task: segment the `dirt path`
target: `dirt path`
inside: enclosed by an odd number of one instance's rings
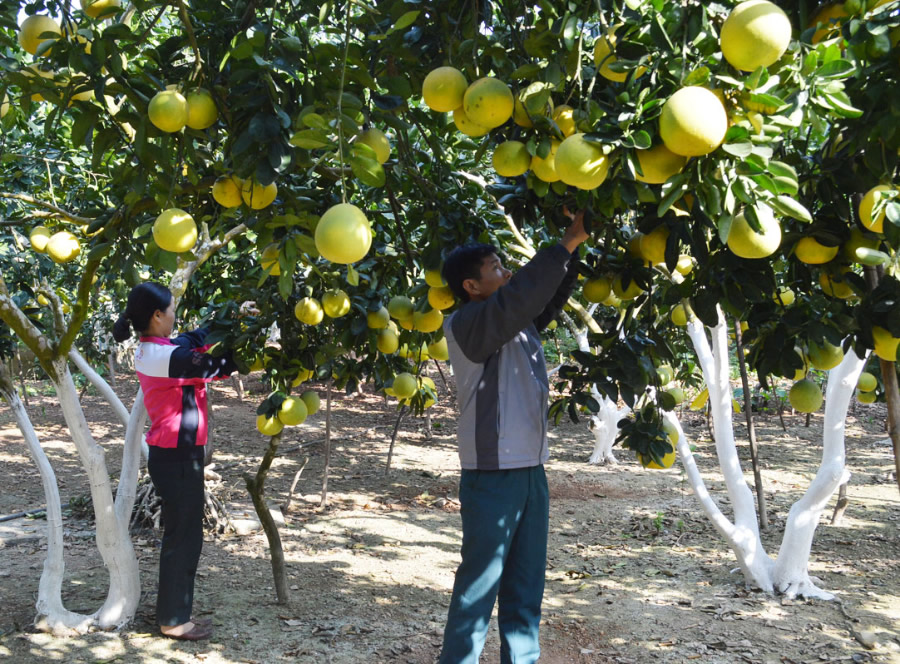
[[[264,535],[207,537],[202,558],[195,612],[213,615],[216,633],[210,643],[186,644],[157,638],[153,621],[158,535],[147,530],[135,534],[144,591],[136,622],[118,633],[96,633],[65,639],[31,631],[37,585],[45,553],[41,519],[0,523],[0,537],[10,537],[18,527],[30,527],[32,540],[0,550],[0,659],[17,662],[301,662],[306,663],[435,662],[460,545],[453,410],[446,396],[433,410],[430,440],[422,420],[404,419],[389,474],[384,466],[396,410],[369,394],[336,399],[329,508],[319,510],[323,450],[320,444],[296,448],[324,437],[324,412],[287,434],[266,486],[272,504],[282,505],[297,471],[307,463],[298,483],[299,494],[282,530],[292,592],[291,606],[276,605]],[[585,463],[594,442],[586,426],[567,423],[551,430],[551,537],[542,633],[543,663],[743,662],[900,662],[900,579],[898,573],[900,502],[891,474],[892,457],[883,432],[884,407],[859,405],[848,424],[851,504],[841,526],[820,525],[813,548],[811,570],[840,602],[789,601],[745,589],[734,559],[705,518],[679,470],[642,470],[625,450],[617,450],[621,465],[596,468]],[[66,606],[76,611],[93,612],[106,596],[106,577],[93,540],[92,520],[77,509],[88,488],[52,395],[32,397],[30,412],[60,480],[63,501],[72,504],[66,523]],[[807,486],[821,448],[821,417],[805,429],[801,417],[786,417],[787,433],[775,417],[758,422],[772,529],[763,537],[770,555],[776,552],[789,506]],[[234,512],[251,511],[240,474],[255,467],[267,442],[254,429],[255,407],[263,395],[262,385],[251,381],[243,404],[225,383],[214,387],[216,466],[224,481],[216,492]],[[39,478],[7,408],[0,408],[0,515],[42,506]],[[107,449],[110,469],[118,468],[122,429],[98,398],[87,395],[84,403],[95,435]],[[708,485],[727,512],[727,497],[712,470],[712,452],[704,420],[691,413],[684,418]],[[482,661],[498,662],[498,639],[494,625]],[[130,404],[135,385],[120,379],[120,396]]]

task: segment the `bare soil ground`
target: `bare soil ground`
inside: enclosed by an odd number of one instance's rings
[[[158,637],[154,614],[159,533],[145,529],[134,534],[145,590],[135,622],[120,631],[61,638],[33,631],[34,603],[46,549],[42,519],[0,521],[0,536],[19,543],[0,548],[0,659],[15,662],[177,662],[430,663],[436,661],[460,545],[453,399],[445,393],[433,411],[430,437],[423,419],[403,419],[389,472],[384,467],[397,410],[375,394],[336,395],[332,412],[333,442],[328,507],[320,509],[325,410],[288,431],[266,485],[271,504],[284,505],[297,471],[304,467],[282,534],[293,596],[288,606],[276,604],[265,535],[208,535],[202,558],[194,613],[213,616],[216,636],[206,643],[176,642]],[[883,405],[856,405],[847,423],[850,506],[839,526],[830,525],[828,508],[813,545],[810,570],[839,601],[790,601],[746,589],[733,556],[701,512],[680,470],[643,470],[626,450],[617,450],[620,466],[588,466],[593,439],[585,424],[566,423],[551,429],[551,533],[542,632],[542,661],[550,664],[676,662],[731,663],[900,662],[900,506],[890,446],[885,442]],[[92,613],[105,598],[107,577],[93,541],[93,519],[77,507],[89,489],[56,403],[46,384],[34,383],[44,394],[30,398],[29,411],[59,479],[63,501],[71,504],[66,521],[66,607]],[[757,418],[770,527],[763,537],[770,555],[776,554],[789,508],[808,486],[821,452],[821,416],[814,416],[808,429],[802,416],[785,415],[786,432],[775,414]],[[250,393],[241,402],[228,382],[214,386],[215,468],[224,478],[216,493],[235,514],[253,514],[241,474],[255,469],[267,442],[254,428],[255,409],[265,390],[254,378],[244,380]],[[8,409],[0,407],[0,516],[44,506],[39,477]],[[106,447],[109,470],[118,472],[123,429],[100,398],[87,393],[82,400],[95,436]],[[728,500],[717,472],[705,420],[694,412],[683,415],[708,486],[728,513]],[[498,662],[498,637],[494,625],[481,661]],[[136,385],[121,375],[117,392],[130,406]],[[749,448],[740,448],[749,480]]]

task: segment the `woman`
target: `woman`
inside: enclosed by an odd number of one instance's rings
[[[175,320],[174,298],[166,287],[154,282],[146,282],[134,287],[129,295],[126,310],[114,324],[113,336],[119,342],[129,338],[132,327],[141,337],[135,356],[135,365],[151,424],[146,439],[149,446],[148,471],[162,503],[164,529],[160,558],[157,618],[163,635],[174,639],[191,640],[207,639],[212,635],[211,621],[195,619],[191,616],[194,582],[203,539],[204,485],[203,460],[207,434],[206,401],[206,382],[229,375],[237,368],[230,356],[214,357],[205,353],[202,344],[209,330],[200,329],[171,338]]]

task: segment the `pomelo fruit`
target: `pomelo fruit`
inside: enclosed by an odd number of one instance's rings
[[[252,209],[257,210],[266,208],[274,201],[277,196],[278,189],[276,183],[273,182],[267,185],[262,185],[253,178],[249,178],[243,181],[241,192],[242,200]]]
[[[260,255],[260,263],[263,270],[268,272],[271,276],[278,276],[281,274],[280,265],[278,261],[279,247],[278,243],[271,243],[264,248]]]
[[[426,269],[424,273],[424,279],[427,285],[433,287],[438,287],[447,286],[447,283],[444,279],[440,270],[441,269]]]
[[[339,318],[349,313],[351,306],[351,302],[347,293],[341,289],[331,289],[324,293],[321,300],[324,313],[331,318]]]
[[[717,96],[707,88],[696,86],[686,86],[675,92],[665,103],[660,116],[659,125],[660,136],[668,149],[675,154],[688,157],[705,155],[715,150],[723,141],[728,125],[727,115],[724,106]]]
[[[871,392],[877,388],[878,384],[877,378],[873,374],[864,371],[859,376],[857,387],[860,392]]]
[[[406,371],[395,376],[393,383],[391,387],[398,399],[403,399],[411,397],[417,390],[417,382],[414,376]]]
[[[585,139],[585,135],[581,133],[576,133],[563,140],[557,149],[554,162],[555,171],[561,181],[569,185],[584,190],[590,190],[599,187],[606,179],[609,167],[609,161],[600,144]]]
[[[286,397],[282,403],[277,416],[281,423],[286,426],[294,426],[302,423],[307,417],[307,410],[306,405],[300,397]]]
[[[607,277],[602,276],[587,279],[582,287],[582,294],[586,301],[592,303],[601,303],[611,294],[612,285],[610,281]]]
[[[857,390],[856,393],[857,400],[861,403],[870,404],[875,402],[877,398],[877,394],[873,391],[865,392],[861,390]]]
[[[188,93],[185,98],[187,105],[187,116],[186,125],[194,129],[203,130],[214,124],[218,117],[218,111],[214,100],[210,92],[202,88],[198,88]]]
[[[171,133],[181,131],[187,123],[188,117],[187,99],[178,90],[164,90],[157,93],[150,101],[148,107],[148,116],[152,124],[164,132]]]
[[[390,157],[391,149],[391,145],[385,133],[379,129],[374,127],[361,132],[356,139],[356,143],[367,145],[372,148],[375,153],[377,161],[381,164],[386,163]]]
[[[480,137],[489,133],[490,128],[479,124],[471,120],[466,113],[462,106],[453,111],[453,121],[458,130],[462,133],[470,137]]]
[[[778,61],[785,52],[790,42],[792,29],[789,18],[781,8],[767,0],[747,0],[734,7],[722,26],[720,33],[720,46],[725,59],[736,69],[751,72],[760,67],[767,67]]]
[[[46,253],[55,263],[60,264],[67,263],[75,259],[81,252],[80,244],[75,235],[68,231],[60,231],[49,237],[45,249]]]
[[[441,328],[443,321],[443,315],[441,311],[436,309],[431,309],[424,312],[415,311],[413,315],[413,328],[418,331],[426,333],[434,332]]]
[[[575,133],[576,129],[576,123],[574,117],[574,110],[570,105],[561,104],[553,109],[551,116],[565,139]]]
[[[837,255],[839,248],[836,246],[832,247],[821,244],[813,236],[805,236],[799,240],[795,246],[794,251],[795,256],[802,262],[807,264],[816,265],[823,264],[831,261]]]
[[[115,14],[112,12],[107,13],[107,10],[120,7],[120,0],[81,0],[81,6],[86,15],[94,19],[98,18],[101,14],[105,14],[104,18],[112,18]]]
[[[390,321],[389,314],[386,308],[383,306],[376,311],[371,311],[367,312],[367,327],[371,329],[383,329],[387,328]]]
[[[198,238],[198,230],[193,218],[190,214],[179,208],[171,208],[164,211],[159,215],[154,223],[152,231],[153,237],[159,247],[167,251],[178,253],[190,251],[196,243]]]
[[[379,351],[388,355],[395,353],[399,347],[399,338],[395,331],[388,329],[383,329],[377,334],[376,341],[376,346]]]
[[[673,307],[670,313],[670,320],[677,326],[686,326],[688,322],[687,312],[683,304],[679,303]]]
[[[512,116],[514,102],[512,93],[508,85],[499,79],[492,77],[483,77],[472,83],[465,91],[463,103],[465,114],[475,124],[491,129],[501,126]]]
[[[432,287],[429,288],[427,298],[430,306],[436,310],[444,310],[451,307],[455,304],[455,298],[451,289],[447,286]]]
[[[663,184],[671,177],[681,172],[687,163],[687,158],[681,155],[676,154],[667,148],[665,144],[661,144],[646,150],[639,150],[635,153],[643,175],[635,172],[635,180],[649,184]]]
[[[670,232],[666,226],[659,226],[649,233],[640,236],[639,245],[640,252],[643,258],[653,265],[663,264],[665,261],[665,252],[668,239]]]
[[[629,71],[622,72],[614,71],[609,66],[617,61],[615,54],[616,38],[616,32],[623,26],[620,24],[609,28],[605,35],[598,38],[594,45],[593,58],[595,65],[598,69],[598,73],[608,80],[615,82],[624,82],[627,78]],[[645,73],[647,67],[639,66],[634,71],[634,78],[637,79]]]
[[[860,203],[858,210],[861,223],[869,230],[876,233],[882,233],[884,224],[885,214],[884,208],[873,218],[872,213],[875,206],[880,200],[883,192],[895,191],[894,187],[887,185],[877,185],[865,193]]]
[[[823,344],[819,345],[814,342],[809,343],[807,349],[807,356],[812,367],[819,370],[826,371],[836,367],[843,360],[844,354],[841,347],[833,345],[826,340],[823,340]]]
[[[263,414],[257,416],[256,421],[257,428],[260,433],[267,436],[274,436],[282,432],[284,426],[277,416],[268,417]]]
[[[613,280],[613,292],[618,299],[622,301],[626,301],[631,300],[639,296],[644,291],[633,279],[628,283],[627,288],[623,283],[623,276],[617,275]]]
[[[423,100],[430,109],[440,112],[449,112],[461,107],[468,84],[464,74],[454,67],[445,66],[432,70],[424,79],[422,88]]]
[[[803,413],[812,413],[818,411],[822,404],[824,399],[821,389],[817,383],[810,379],[804,378],[794,383],[791,388],[788,395],[788,399],[793,409]]]
[[[241,192],[243,185],[243,180],[233,175],[226,175],[218,178],[213,185],[212,190],[213,199],[220,205],[227,208],[232,208],[240,206],[242,202]]]
[[[321,217],[315,230],[315,241],[316,247],[322,257],[336,264],[351,264],[365,257],[371,246],[372,236],[370,223],[361,209],[349,203],[341,203],[331,207]]]
[[[431,357],[439,361],[449,361],[449,352],[446,337],[428,344],[427,347],[428,352]]]
[[[781,227],[771,211],[767,206],[761,206],[755,209],[763,232],[758,233],[750,226],[744,215],[743,210],[733,218],[726,244],[731,251],[738,256],[749,259],[756,259],[768,257],[775,253],[780,244],[782,235]]]
[[[515,177],[523,174],[529,169],[531,162],[531,156],[528,152],[525,144],[519,141],[510,140],[502,143],[494,150],[492,158],[492,164],[496,172],[503,177]]]
[[[388,303],[387,308],[390,316],[398,320],[403,320],[413,317],[414,306],[411,300],[407,296],[398,295],[391,298]]]
[[[879,326],[872,327],[872,332],[874,343],[874,351],[877,356],[883,360],[890,362],[897,362],[897,351],[900,344],[900,338],[893,337],[888,330]]]
[[[546,157],[542,158],[536,154],[532,158],[530,167],[536,177],[541,180],[548,183],[552,183],[561,180],[555,168],[555,158],[561,141],[552,140],[550,151]]]
[[[47,244],[53,233],[47,228],[43,226],[36,226],[31,231],[29,235],[29,240],[33,250],[39,253],[45,253]]]
[[[26,18],[20,25],[18,35],[18,41],[21,47],[31,55],[35,55],[38,49],[43,42],[57,39],[62,36],[62,32],[59,23],[51,17],[46,15],[34,15]],[[56,33],[58,37],[50,37],[44,38],[40,36],[45,33]],[[42,55],[47,55],[45,51]]]
[[[320,407],[320,399],[318,393],[314,390],[305,390],[300,396],[307,408],[308,417],[317,413]]]
[[[317,299],[310,297],[304,297],[297,302],[294,309],[295,317],[301,322],[308,325],[317,325],[322,322],[324,315],[323,308]]]

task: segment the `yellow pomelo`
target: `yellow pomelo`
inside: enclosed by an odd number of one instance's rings
[[[632,279],[625,288],[622,276],[616,276],[613,281],[612,288],[616,297],[623,301],[631,300],[639,296],[644,290]]]
[[[560,180],[567,184],[583,190],[590,190],[599,187],[606,179],[609,167],[609,161],[600,144],[585,139],[583,133],[576,133],[563,140],[557,150],[554,163],[556,172]]]
[[[425,312],[415,312],[413,315],[413,325],[414,329],[421,332],[430,333],[440,329],[443,323],[443,315],[441,311],[436,309],[431,309]]]
[[[665,103],[660,116],[659,125],[660,136],[668,149],[676,154],[689,157],[706,155],[714,150],[722,143],[729,123],[723,104],[715,94],[706,88],[695,86],[687,86],[676,91]]]
[[[386,308],[382,306],[376,311],[371,311],[367,312],[367,327],[371,329],[384,329],[388,327],[389,320],[389,314]]]
[[[687,162],[687,158],[674,153],[667,148],[664,143],[649,149],[637,151],[637,159],[643,174],[635,173],[635,180],[650,184],[661,184],[682,171]]]
[[[299,385],[313,377],[315,371],[304,368],[301,368],[297,375],[291,383],[291,387],[298,387]]]
[[[257,416],[256,421],[257,428],[260,433],[267,436],[274,436],[278,434],[282,431],[284,426],[277,416],[267,417],[263,414]]]
[[[725,59],[736,69],[753,72],[757,67],[767,67],[780,59],[787,49],[791,38],[791,26],[789,18],[781,8],[767,0],[747,0],[737,5],[731,12],[722,26],[720,34],[720,46]]]
[[[389,159],[391,151],[391,145],[385,133],[379,129],[375,128],[371,128],[359,134],[356,140],[356,143],[367,145],[375,152],[376,158],[379,163],[384,164]]]
[[[518,96],[514,100],[513,119],[514,123],[520,127],[529,128],[533,127],[533,122],[524,104]]]
[[[61,231],[54,234],[48,239],[45,250],[48,256],[56,263],[60,264],[69,262],[75,259],[81,253],[81,248],[78,240],[75,235],[67,231]]]
[[[795,246],[794,252],[796,257],[803,263],[817,265],[826,263],[830,261],[837,255],[839,248],[838,246],[831,247],[821,244],[814,237],[806,236],[799,240]]]
[[[448,286],[442,275],[440,269],[426,269],[424,273],[424,277],[426,284],[432,287]]]
[[[35,226],[29,235],[29,240],[33,250],[39,253],[44,253],[49,239],[53,233],[49,229],[43,226]]]
[[[505,82],[493,77],[484,77],[471,84],[466,90],[464,95],[463,106],[467,117],[476,124],[491,129],[503,125],[512,115],[514,103],[512,92]]]
[[[857,387],[860,392],[871,392],[877,388],[878,384],[877,378],[873,374],[864,371],[859,376]]]
[[[860,221],[868,230],[882,234],[885,216],[885,212],[884,208],[873,220],[872,214],[874,207],[880,200],[883,192],[895,191],[894,187],[887,185],[877,185],[871,189],[863,196],[858,209]]]
[[[810,368],[808,359],[804,352],[800,348],[795,346],[794,350],[801,360],[801,368],[795,370],[794,374],[791,378],[794,382],[805,378]]]
[[[531,164],[531,169],[536,177],[545,182],[552,183],[561,180],[556,171],[555,162],[555,158],[561,142],[554,140],[551,143],[551,148],[546,158],[541,158],[536,154],[532,157]]]
[[[449,361],[449,351],[446,336],[438,341],[427,344],[427,350],[431,357],[439,361]]]
[[[106,12],[105,18],[112,18],[115,14],[112,12],[106,13],[109,9],[120,7],[120,0],[81,0],[81,6],[86,15],[95,19]]]
[[[861,390],[857,390],[856,394],[857,400],[861,403],[870,404],[875,402],[877,398],[877,394],[873,391],[865,392]]]
[[[308,325],[317,325],[324,319],[324,312],[319,301],[311,297],[304,297],[297,302],[294,311],[295,317],[301,322]]]
[[[862,248],[877,250],[880,244],[880,239],[873,237],[869,237],[857,227],[850,228],[850,238],[841,247],[841,252],[843,257],[852,262],[858,262],[859,258],[856,252],[857,249]]]
[[[587,280],[582,287],[582,294],[586,301],[592,303],[601,303],[609,297],[612,287],[610,280],[606,277],[601,276],[593,278]]]
[[[840,35],[840,27],[842,23],[848,16],[847,12],[844,10],[842,2],[836,2],[821,8],[810,20],[807,27],[818,27],[811,39],[811,44],[816,44],[824,39],[830,39]]]
[[[576,125],[574,117],[574,110],[571,106],[562,104],[554,108],[551,116],[564,137],[568,137],[575,133],[576,129]]]
[[[241,190],[243,186],[243,180],[233,175],[226,175],[218,178],[213,185],[212,190],[212,194],[215,201],[220,205],[227,208],[231,208],[240,206],[242,202]]]
[[[677,326],[686,326],[688,321],[687,312],[683,304],[678,303],[671,311],[670,316],[671,321]]]
[[[674,463],[677,457],[675,447],[680,437],[675,426],[664,420],[662,426],[666,434],[667,439],[673,448],[672,451],[664,455],[662,459],[662,465],[656,463],[650,455],[642,455],[638,453],[639,462],[646,468],[653,469],[661,469],[670,468]]]
[[[430,306],[434,309],[440,311],[452,307],[455,303],[455,298],[451,289],[447,286],[441,286],[435,287],[433,286],[429,288],[427,298]]]
[[[395,353],[398,349],[399,345],[399,337],[392,329],[383,329],[377,335],[376,342],[376,346],[379,351],[387,355]]]
[[[819,370],[826,371],[836,367],[843,360],[844,354],[842,348],[831,344],[827,341],[823,339],[823,345],[819,345],[813,342],[810,342],[807,349],[807,356],[812,367]]]
[[[294,426],[302,423],[307,417],[307,410],[306,405],[302,399],[298,397],[287,397],[282,403],[277,416],[281,423],[286,426]]]
[[[827,295],[841,299],[847,299],[851,297],[855,294],[851,285],[844,275],[849,273],[849,269],[844,267],[837,271],[830,272],[823,270],[819,276],[819,283],[823,290]]]
[[[674,380],[674,372],[671,366],[663,364],[657,368],[657,374],[659,378],[661,385],[666,385],[670,383]]]
[[[492,158],[492,164],[496,172],[503,177],[515,177],[523,174],[529,169],[531,162],[531,156],[528,152],[524,142],[510,140],[500,144],[494,151]]]
[[[364,213],[357,206],[347,203],[341,203],[331,207],[321,217],[315,230],[315,245],[321,256],[332,263],[349,264],[361,260],[369,251],[372,240],[372,234],[370,224]]]
[[[307,408],[308,417],[317,413],[320,406],[320,399],[318,393],[313,390],[308,390],[303,392],[300,396]]]
[[[413,316],[414,306],[411,300],[405,296],[399,295],[391,298],[388,303],[387,308],[390,316],[398,320],[402,320],[410,318]]]
[[[281,273],[280,266],[278,261],[279,247],[278,243],[271,243],[264,248],[260,255],[260,261],[262,269],[273,276],[279,276]]]
[[[794,383],[789,392],[788,399],[791,405],[796,411],[804,413],[810,413],[818,411],[824,400],[820,386],[812,380],[804,378]]]
[[[642,257],[652,264],[657,265],[665,262],[665,251],[669,234],[669,229],[664,226],[659,226],[651,232],[640,237],[639,243],[639,247]]]
[[[422,88],[423,100],[430,109],[440,112],[448,112],[453,111],[462,106],[465,92],[468,86],[465,76],[457,68],[445,66],[432,70],[424,79]]]
[[[464,134],[471,137],[478,137],[483,136],[489,133],[490,129],[471,120],[467,115],[462,106],[453,111],[453,121],[458,130]]]
[[[889,331],[879,326],[872,327],[872,332],[874,343],[874,351],[877,356],[883,360],[890,362],[897,362],[897,351],[900,344],[900,338],[893,337]]]
[[[395,376],[392,387],[393,390],[398,399],[405,399],[411,397],[417,390],[417,382],[414,376],[406,371]]]
[[[322,307],[325,314],[331,318],[339,318],[349,313],[351,306],[351,302],[347,293],[341,289],[332,289],[325,292],[322,297]]]
[[[676,405],[680,405],[684,401],[686,396],[684,390],[680,387],[676,386],[668,389],[666,391],[674,400]]]
[[[40,306],[46,306],[50,303],[49,299],[42,293],[37,296],[36,300]]]
[[[188,119],[188,108],[186,98],[176,90],[165,90],[157,93],[151,100],[148,106],[148,116],[152,124],[161,130],[170,133],[177,132],[183,129]]]
[[[733,218],[727,241],[728,248],[735,254],[743,258],[754,259],[764,258],[772,255],[779,247],[782,235],[781,227],[768,207],[762,206],[756,209],[762,232],[758,233],[750,226],[744,215],[743,211]]]
[[[31,55],[35,55],[39,47],[44,41],[57,39],[62,36],[61,28],[58,22],[51,17],[44,15],[33,15],[25,19],[20,26],[18,36],[18,40],[21,47]],[[42,33],[56,33],[60,37],[55,37],[41,38]],[[47,55],[45,51],[42,55]]]
[[[676,264],[676,271],[682,275],[687,275],[692,271],[693,267],[693,260],[691,256],[682,254],[679,258]]]
[[[218,111],[214,100],[211,94],[205,89],[199,88],[188,93],[186,97],[187,109],[187,118],[186,123],[189,127],[199,130],[205,129],[212,125],[218,119]]]
[[[43,79],[54,79],[55,75],[54,71],[46,71],[42,69],[36,64],[32,64],[22,68],[21,73],[25,76],[30,78],[33,85],[36,84],[40,86],[42,82],[35,80],[39,78]],[[46,100],[40,92],[31,93],[31,100],[40,102]],[[49,83],[42,83],[46,86],[54,85],[53,81],[50,80]]]
[[[153,237],[159,247],[167,251],[178,253],[190,251],[196,243],[198,238],[198,232],[196,224],[190,214],[179,208],[171,208],[164,211],[159,215],[154,223],[152,230]]]
[[[788,288],[782,288],[776,294],[773,298],[775,301],[786,307],[791,305],[795,300],[795,294],[792,289]]]
[[[10,107],[8,94],[4,92],[4,96],[2,102],[0,102],[0,119],[4,118],[8,112]]]
[[[598,67],[598,73],[605,78],[614,82],[624,82],[630,72],[619,72],[611,70],[609,66],[618,60],[614,54],[616,43],[616,32],[622,26],[620,24],[610,28],[605,35],[597,39],[594,46],[593,57],[595,65]],[[640,66],[634,70],[634,78],[637,79],[646,71],[646,67]]]
[[[267,207],[276,199],[278,190],[277,185],[273,182],[267,185],[261,185],[252,178],[249,178],[243,181],[241,192],[242,200],[252,209],[259,210]]]

